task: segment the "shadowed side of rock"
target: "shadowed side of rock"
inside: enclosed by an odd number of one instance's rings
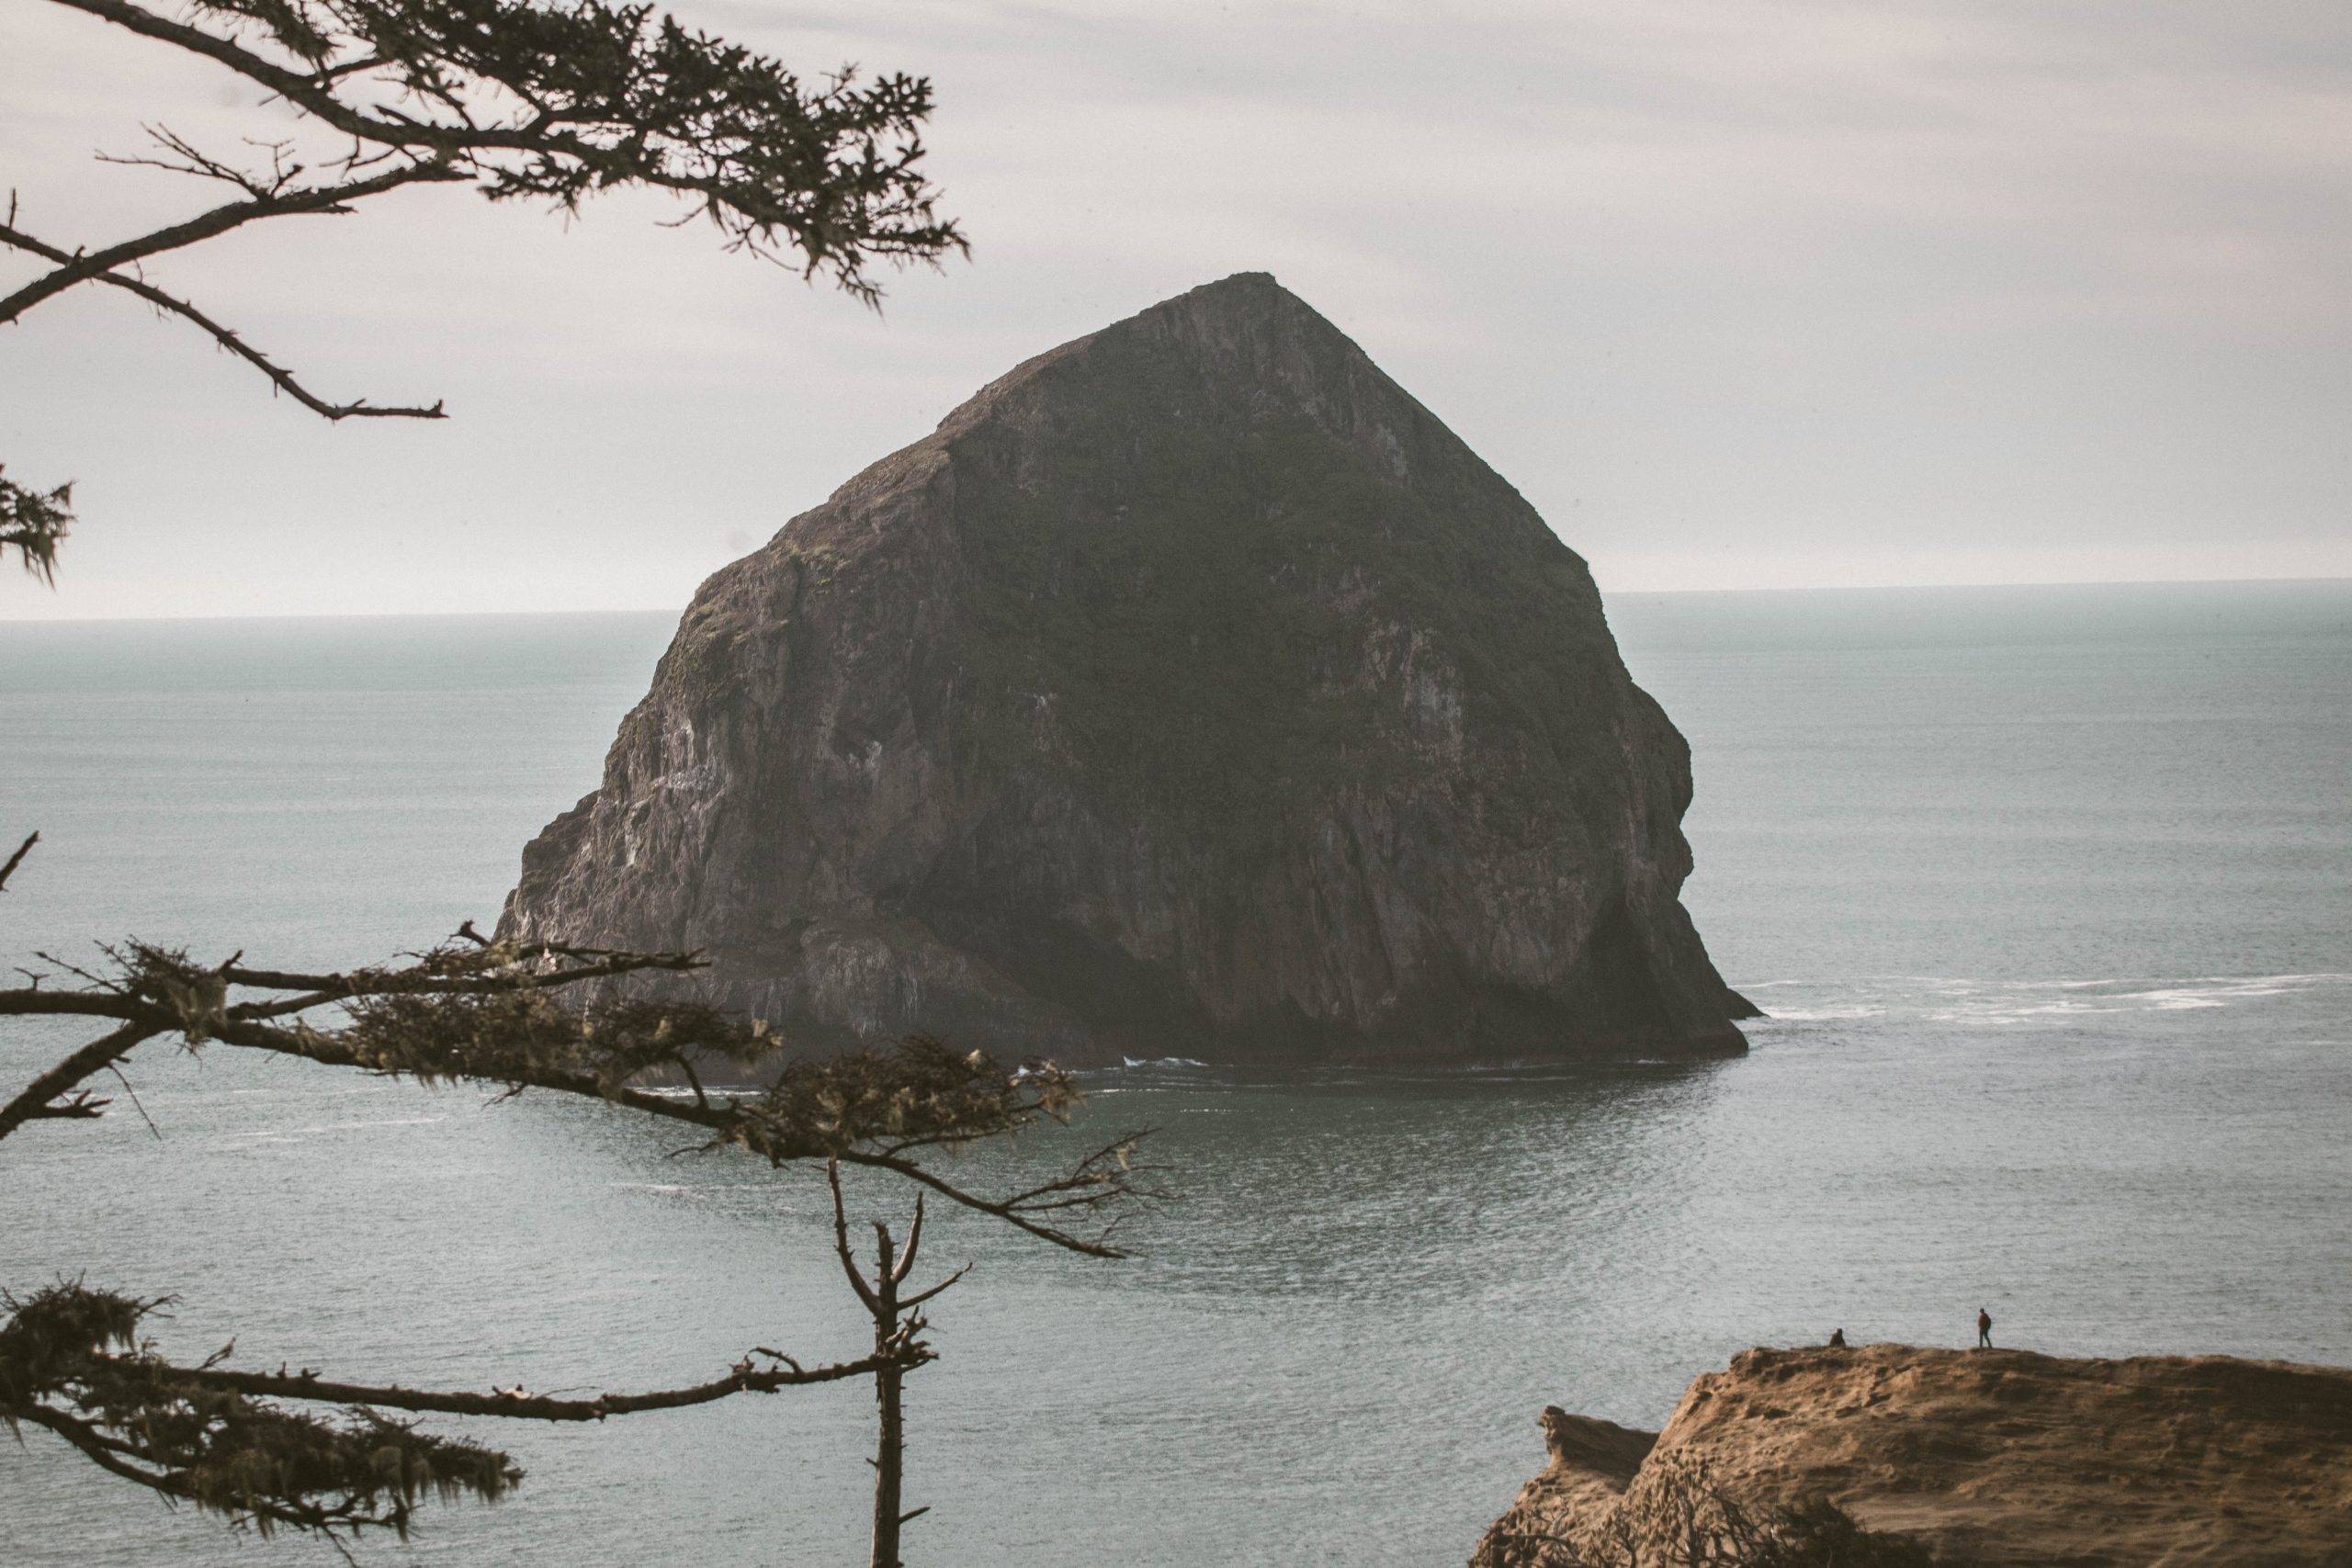
[[[704,585],[607,760],[603,784],[527,848],[504,931],[708,953],[705,994],[766,1017],[804,1049],[916,1031],[1077,1064],[1166,1054],[1239,1061],[1461,1061],[1736,1053],[1746,1005],[1719,979],[1678,898],[1691,859],[1679,825],[1691,795],[1688,747],[1620,660],[1588,571],[1521,497],[1335,328],[1263,275],[1237,276],[1030,360]]]

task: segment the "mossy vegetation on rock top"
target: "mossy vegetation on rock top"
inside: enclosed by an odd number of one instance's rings
[[[1145,1054],[1235,1059],[1461,1060],[1737,1051],[1739,1002],[1717,977],[1676,897],[1690,860],[1678,823],[1690,797],[1688,750],[1621,665],[1588,571],[1518,494],[1337,330],[1264,275],[1237,276],[1030,360],[704,586],[647,699],[623,726],[600,789],[528,850],[509,927],[708,948],[714,989],[809,1045],[917,1030],[1081,1061]]]

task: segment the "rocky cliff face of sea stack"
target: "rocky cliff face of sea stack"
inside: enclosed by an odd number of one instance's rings
[[[1623,667],[1587,569],[1513,490],[1332,325],[1263,274],[1205,286],[1024,363],[704,585],[607,759],[603,784],[528,846],[503,929],[628,947],[704,950],[703,995],[767,1018],[803,1050],[914,1032],[1073,1064],[1167,1055],[1225,1060],[1450,1062],[1738,1052],[1745,1005],[1721,982],[1677,897],[1692,861],[1679,825],[1691,793],[1687,745]]]

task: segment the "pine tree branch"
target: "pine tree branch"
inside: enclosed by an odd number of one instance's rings
[[[460,165],[490,198],[544,197],[567,212],[595,192],[637,184],[684,197],[727,234],[727,248],[777,261],[781,246],[800,252],[804,276],[827,269],[842,290],[871,305],[881,292],[864,272],[868,259],[930,262],[969,248],[956,223],[936,217],[916,130],[933,107],[928,80],[893,75],[859,86],[848,67],[825,88],[811,92],[777,62],[652,17],[650,8],[591,0],[554,12],[522,5],[468,15],[462,28],[392,6],[334,4],[322,7],[325,28],[297,39],[275,26],[278,42],[307,58],[310,70],[289,69],[238,41],[122,0],[58,0],[54,2],[221,63],[355,141]],[[374,74],[406,101],[446,110],[438,119],[338,96],[354,74]],[[477,95],[522,105],[522,113],[480,118],[468,107]],[[256,10],[221,6],[254,21]]]
[[[369,178],[345,184],[263,195],[221,206],[197,217],[94,252],[68,254],[28,237],[11,226],[0,227],[0,241],[51,260],[65,257],[54,269],[0,299],[0,325],[15,321],[39,303],[82,282],[92,280],[148,257],[198,243],[255,220],[280,216],[347,213],[349,203],[414,183],[460,181],[468,175],[441,163],[403,164]]]
[[[435,138],[436,128],[395,113],[378,119],[336,98],[332,91],[334,73],[307,74],[288,69],[235,41],[148,10],[127,0],[53,0],[145,37],[174,45],[209,59],[262,85],[337,130],[366,141],[392,145],[429,145],[455,151],[468,144],[454,137]]]
[[[1116,1222],[1090,1236],[1069,1230],[1064,1218],[1163,1198],[1131,1158],[1143,1132],[1117,1137],[1045,1182],[994,1199],[948,1179],[911,1156],[909,1149],[1000,1135],[1044,1118],[1059,1119],[1075,1098],[1066,1077],[1048,1068],[1010,1077],[980,1054],[959,1055],[933,1040],[911,1039],[891,1053],[854,1053],[825,1061],[789,1064],[774,1088],[751,1097],[673,1096],[638,1088],[630,1080],[651,1067],[690,1068],[697,1051],[742,1057],[764,1049],[762,1031],[691,1003],[617,1002],[571,1013],[545,998],[555,987],[647,969],[692,971],[706,962],[693,953],[635,954],[556,943],[489,943],[469,931],[406,968],[319,975],[245,967],[241,953],[214,967],[140,942],[105,950],[118,975],[83,974],[84,990],[0,989],[0,1015],[79,1015],[122,1020],[124,1028],[75,1054],[11,1103],[0,1137],[148,1035],[172,1033],[420,1081],[466,1080],[579,1095],[702,1130],[707,1150],[735,1145],[775,1166],[817,1158],[887,1171],[1056,1246],[1093,1257],[1124,1256],[1110,1239]],[[323,1032],[291,1015],[334,1002],[351,1009],[350,1025]],[[298,989],[295,995],[230,1003],[232,989]]]
[[[108,1438],[94,1426],[40,1404],[0,1404],[0,1421],[20,1421],[46,1428],[62,1438],[104,1470],[171,1498],[203,1504],[203,1495],[177,1472],[139,1462],[139,1450]],[[326,1534],[379,1521],[342,1511],[285,1506],[257,1495],[242,1501],[241,1511],[251,1517]]]
[[[71,482],[43,491],[22,485],[0,473],[0,557],[10,549],[17,550],[21,566],[52,587],[58,549],[74,524]]]
[[[707,961],[695,953],[622,953],[529,943],[515,949],[518,963],[545,957],[584,958],[571,966],[520,977],[480,978],[379,971],[319,975],[254,970],[233,964],[223,972],[230,984],[254,988],[297,990],[303,994],[262,1003],[241,1004],[229,1010],[231,1019],[266,1021],[360,996],[411,995],[492,995],[529,989],[556,989],[583,981],[649,971],[687,972],[707,966]]]

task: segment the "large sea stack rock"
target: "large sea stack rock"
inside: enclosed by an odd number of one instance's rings
[[[1170,1055],[1218,1060],[1454,1062],[1739,1052],[1745,1005],[1719,979],[1677,897],[1692,860],[1678,825],[1691,795],[1687,745],[1625,671],[1587,569],[1515,491],[1332,325],[1262,273],[1203,287],[1025,363],[704,584],[607,759],[603,784],[528,846],[503,929],[608,944],[707,952],[702,994],[767,1018],[803,1050],[915,1032],[1076,1064]]]

